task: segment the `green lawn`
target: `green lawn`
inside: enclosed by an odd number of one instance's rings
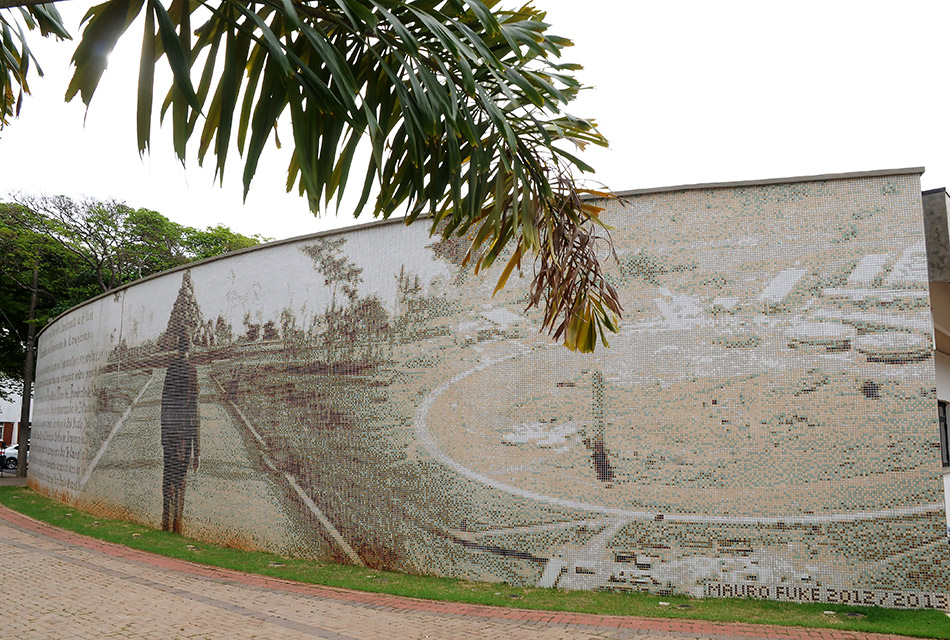
[[[429,599],[510,607],[603,614],[695,619],[779,625],[828,628],[950,639],[950,618],[942,612],[894,610],[881,608],[824,604],[797,604],[735,599],[699,599],[599,592],[571,592],[554,589],[526,588],[426,576],[418,576],[283,557],[268,553],[240,551],[121,521],[97,517],[46,498],[25,487],[0,486],[0,504],[48,524],[91,537],[154,553],[220,567],[321,585]]]

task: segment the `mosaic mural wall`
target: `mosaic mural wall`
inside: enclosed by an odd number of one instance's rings
[[[618,260],[610,269],[626,309],[621,335],[594,355],[573,354],[537,333],[538,320],[522,315],[526,293],[516,285],[492,298],[493,283],[460,268],[463,244],[434,242],[423,228],[390,224],[284,242],[162,275],[75,308],[40,337],[30,486],[88,509],[226,543],[383,568],[531,585],[948,609],[949,572],[918,174],[639,194],[606,206]]]

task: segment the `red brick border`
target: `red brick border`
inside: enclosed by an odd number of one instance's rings
[[[0,505],[0,519],[18,527],[67,544],[96,551],[103,554],[186,574],[262,588],[399,611],[416,611],[442,615],[530,622],[545,625],[574,625],[615,628],[666,634],[726,638],[761,638],[781,640],[905,640],[904,636],[825,629],[716,622],[697,620],[635,617],[520,609],[428,600],[315,585],[209,566],[153,554],[120,545],[83,536],[37,521]]]

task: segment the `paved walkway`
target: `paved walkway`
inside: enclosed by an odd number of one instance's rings
[[[478,639],[537,640],[687,638],[771,638],[795,640],[882,640],[898,637],[823,630],[532,611],[427,601],[314,586],[204,566],[145,553],[63,531],[0,507],[0,552],[3,556],[10,604],[2,626],[4,636],[37,640],[128,638],[141,639],[220,639],[224,640],[322,638],[329,640]],[[23,567],[24,577],[15,579],[16,567]]]

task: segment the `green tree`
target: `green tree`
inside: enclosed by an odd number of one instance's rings
[[[35,232],[22,222],[35,214],[8,203],[0,203],[0,396],[6,397],[23,378],[30,300],[32,293],[32,274],[34,267],[39,267],[38,293],[35,325],[41,327],[54,317],[78,301],[99,293],[98,289],[86,264],[47,235]]]
[[[257,235],[249,237],[236,233],[223,225],[201,230],[177,224],[159,213],[146,209],[134,209],[121,202],[96,200],[76,201],[64,196],[43,196],[17,195],[12,199],[19,208],[18,224],[34,233],[42,235],[57,243],[84,263],[98,285],[99,294],[136,279],[197,260],[258,244],[265,239]]]
[[[229,252],[247,248],[254,246],[265,240],[262,236],[256,235],[249,237],[236,233],[224,225],[220,224],[203,230],[192,229],[185,226],[181,242],[184,252],[190,259],[197,260],[203,259]]]
[[[154,212],[143,210],[137,211],[120,202],[92,200],[76,201],[64,196],[40,196],[18,195],[12,199],[20,208],[20,224],[34,233],[48,237],[83,262],[96,281],[99,293],[105,292],[133,279],[181,264],[186,261],[180,250],[182,227]]]
[[[121,229],[122,244],[114,251],[125,264],[123,271],[123,277],[141,278],[145,275],[180,265],[188,261],[184,243],[186,227],[173,222],[159,213],[146,209],[128,210],[125,215],[112,222]]]
[[[467,263],[477,272],[503,260],[498,288],[525,259],[535,261],[529,306],[543,309],[542,325],[571,348],[589,351],[615,327],[621,310],[616,290],[604,279],[597,246],[600,209],[584,201],[574,174],[590,168],[573,153],[575,147],[607,144],[591,122],[561,112],[579,91],[574,65],[559,62],[568,40],[548,33],[543,14],[529,3],[515,10],[501,9],[497,0],[238,0],[197,2],[149,0],[107,0],[86,12],[84,32],[72,58],[76,69],[65,96],[90,104],[117,39],[139,18],[144,31],[138,88],[137,140],[141,154],[150,147],[156,61],[165,58],[174,77],[161,104],[162,118],[170,111],[174,150],[184,163],[188,141],[197,139],[199,163],[212,151],[218,176],[223,177],[233,139],[243,155],[243,181],[246,195],[263,150],[282,116],[289,118],[293,149],[287,180],[288,190],[296,187],[314,212],[343,196],[356,158],[366,158],[354,183],[362,185],[356,215],[370,202],[373,215],[384,218],[404,210],[410,223],[425,215],[434,234],[468,239]],[[16,7],[20,13],[0,11],[7,57],[0,64],[0,126],[8,122],[28,88],[31,56],[21,23],[46,35],[68,37],[52,4],[39,4],[34,0],[0,0],[0,7]]]

